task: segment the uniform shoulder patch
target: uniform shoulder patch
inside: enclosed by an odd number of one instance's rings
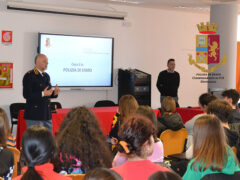
[[[36,66],[33,70],[35,75],[38,75],[39,73],[39,72],[36,68]]]

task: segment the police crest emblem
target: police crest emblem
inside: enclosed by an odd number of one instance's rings
[[[192,59],[192,55],[190,53],[189,56],[189,61],[190,65],[193,65],[199,69],[203,72],[207,72],[209,73],[214,71],[219,68],[222,64],[226,64],[227,59],[225,54],[224,56],[223,54],[223,58],[224,59],[220,60],[220,35],[216,34],[218,28],[218,24],[212,23],[207,22],[205,26],[204,22],[197,25],[200,35],[196,35],[196,61]],[[208,68],[209,63],[210,64],[216,64],[210,68]]]

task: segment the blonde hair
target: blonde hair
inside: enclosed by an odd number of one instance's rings
[[[214,171],[220,171],[224,168],[227,163],[226,157],[228,157],[228,155],[226,139],[225,133],[220,121],[215,115],[203,115],[196,120],[193,129],[193,156],[194,160],[191,166],[191,168],[195,169],[196,171],[197,165],[198,163],[200,171],[201,169],[205,170],[209,168],[210,168]],[[237,161],[235,158],[235,162],[237,165]]]
[[[6,112],[1,108],[0,109],[0,117],[2,117],[3,118],[5,131],[6,136],[11,136],[11,132],[8,119]]]
[[[139,107],[138,103],[135,98],[131,95],[125,95],[121,97],[119,101],[119,106],[120,120],[124,120],[125,119],[129,116],[134,114],[138,108]]]
[[[0,116],[0,147],[3,146],[1,147],[6,147],[7,136],[5,128],[5,125],[4,118]]]
[[[171,113],[175,112],[176,108],[176,103],[174,99],[172,97],[168,96],[165,98],[164,99],[162,105],[162,107],[161,107],[163,111],[163,116],[168,115]]]

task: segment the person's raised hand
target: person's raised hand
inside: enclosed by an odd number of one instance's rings
[[[60,88],[59,90],[57,83],[56,86],[54,90],[54,95],[58,95],[60,91]]]
[[[44,89],[43,93],[44,91],[44,96],[51,96],[53,92],[53,89],[52,88],[48,90],[49,86],[48,86]]]

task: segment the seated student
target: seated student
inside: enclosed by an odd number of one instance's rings
[[[55,139],[57,138],[59,133],[63,131],[73,119],[73,117],[72,119],[73,115],[77,113],[79,109],[77,108],[73,108],[72,110],[68,112],[66,116],[64,118],[60,125],[59,129],[58,130],[55,134]]]
[[[111,137],[111,142],[113,145],[117,143],[118,139],[118,131],[120,126],[128,116],[133,115],[136,111],[139,106],[138,103],[135,98],[131,95],[125,95],[121,97],[119,101],[119,107],[118,111],[114,117],[111,128],[109,135],[110,139]],[[114,147],[113,148],[114,150]]]
[[[6,113],[1,107],[0,109],[0,117],[2,117],[4,121],[6,133],[7,135],[7,141],[6,143],[8,147],[14,147],[15,149],[16,145],[16,140],[14,136],[12,135],[11,130],[9,124],[8,118]]]
[[[121,176],[119,174],[112,170],[105,168],[96,168],[92,170],[91,170],[84,176],[84,180],[122,180]]]
[[[182,180],[182,178],[177,174],[173,172],[163,171],[159,171],[154,173],[147,179],[150,180]]]
[[[239,95],[238,91],[237,91],[234,89],[228,89],[230,90],[226,90],[222,92],[222,95],[225,101],[226,101],[231,105],[232,109],[231,117],[230,117],[228,122],[231,130],[236,131],[240,137],[240,112],[236,109],[236,105],[237,105],[239,99]]]
[[[193,118],[185,123],[185,127],[188,131],[188,138],[186,147],[189,148],[192,144],[192,132],[194,124],[196,120],[197,119],[206,113],[208,104],[212,101],[217,99],[217,97],[216,96],[209,93],[204,93],[199,96],[198,103],[200,107],[204,113],[195,115]],[[192,155],[190,155],[187,157],[192,157]],[[192,147],[191,148],[192,150]]]
[[[14,165],[14,157],[12,151],[8,149],[6,144],[7,138],[7,136],[5,128],[5,120],[0,115],[0,177],[4,178],[6,180],[11,179],[13,171]]]
[[[184,127],[181,116],[177,113],[175,113],[176,108],[176,104],[174,99],[172,97],[166,96],[168,97],[164,98],[161,109],[163,114],[158,119],[158,138],[162,132],[168,129],[170,129],[174,131],[178,130]]]
[[[156,163],[161,162],[163,162],[164,156],[163,145],[160,139],[156,137],[158,136],[155,133],[154,138],[154,149],[152,155],[147,158],[149,160]],[[139,106],[139,107],[136,112],[136,114],[138,114],[144,116],[153,122],[153,123],[156,129],[157,127],[157,118],[154,112],[150,106]],[[124,164],[127,160],[127,155],[124,153],[122,153],[118,152],[114,158],[113,163],[112,162],[113,167],[118,166]]]
[[[85,174],[89,170],[93,169],[97,167],[103,167],[110,168],[112,163],[112,155],[105,140],[105,138],[100,128],[98,121],[95,116],[91,110],[85,107],[76,107],[71,110],[66,117],[65,122],[68,121],[66,124],[66,128],[62,127],[62,131],[58,132],[56,139],[57,147],[57,156],[53,162],[55,166],[55,170],[63,174]],[[67,118],[72,120],[67,121]]]
[[[24,174],[13,179],[16,180],[27,180],[31,179],[38,180],[43,180],[41,179],[48,180],[54,179],[63,180],[70,180],[70,178],[64,176],[57,173],[53,171],[53,165],[49,162],[53,155],[54,155],[55,149],[55,143],[50,131],[46,128],[42,126],[35,125],[30,127],[24,132],[22,139],[22,149],[21,153],[24,160],[27,165],[27,166],[22,169],[24,173]]]
[[[195,180],[199,180],[208,174],[218,173],[222,173],[231,175],[240,170],[237,159],[231,149],[226,142],[226,138],[223,127],[219,119],[214,115],[204,115],[197,119],[195,122],[193,130],[193,158],[188,165],[187,170],[183,177],[183,180],[187,180],[191,179]]]
[[[228,121],[232,111],[232,109],[228,102],[221,100],[215,100],[208,104],[207,113],[209,114],[213,114],[217,116],[220,120],[225,132],[227,138],[227,142],[230,147],[236,147],[237,149],[237,157],[239,161],[240,159],[240,143],[238,134],[234,131],[230,130],[228,123]]]
[[[145,180],[153,173],[157,171],[169,171],[169,169],[153,163],[146,159],[153,153],[154,145],[154,134],[156,133],[156,129],[151,121],[143,116],[135,115],[128,118],[121,126],[119,130],[119,141],[117,145],[119,152],[127,154],[128,161],[122,165],[112,168],[115,171],[120,174],[121,177],[125,180],[131,180],[136,179],[141,180]]]

